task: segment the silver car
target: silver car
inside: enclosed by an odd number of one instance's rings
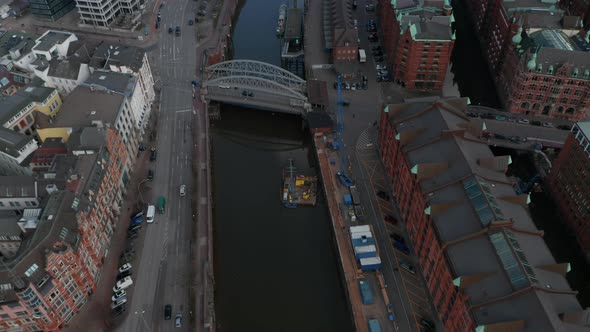
[[[182,327],[182,314],[178,313],[175,318],[175,327],[177,328]]]

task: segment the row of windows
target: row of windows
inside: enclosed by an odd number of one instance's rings
[[[38,205],[39,204],[35,201],[24,201],[25,207],[34,207]],[[9,201],[8,203],[10,207],[23,207],[21,203],[18,201]],[[6,204],[2,201],[0,201],[0,207],[6,207]]]
[[[350,50],[351,49],[347,50],[338,49],[336,52],[338,54],[356,54],[356,49]]]
[[[580,79],[576,80],[565,80],[553,77],[542,77],[543,76],[537,75],[534,75],[530,76],[526,76],[525,81],[530,81],[528,80],[537,81],[541,81],[541,76],[543,82],[554,82],[559,85],[568,84],[566,85],[577,86],[584,86],[586,83],[586,81]]]
[[[559,99],[559,103],[564,104],[570,104],[577,105],[581,101],[578,99],[569,99],[566,97],[564,97]],[[525,99],[530,100],[534,98],[539,101],[546,100],[544,99],[548,96],[542,94],[538,94],[535,98],[532,93],[528,93],[525,97]],[[547,102],[552,103],[558,102],[557,98],[553,97],[549,97],[548,99],[547,97]]]

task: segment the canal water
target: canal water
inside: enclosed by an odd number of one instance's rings
[[[345,332],[353,330],[340,277],[337,259],[333,245],[326,203],[321,194],[317,206],[286,210],[280,203],[282,184],[282,169],[292,158],[299,170],[311,174],[317,174],[316,164],[309,134],[302,130],[302,123],[299,117],[223,105],[220,120],[212,122],[211,135],[213,152],[215,269],[216,291],[216,317],[218,330],[222,332],[247,331],[268,332],[332,331]],[[280,0],[248,0],[241,9],[239,19],[234,23],[233,42],[233,58],[258,60],[280,65],[279,42],[275,35]]]

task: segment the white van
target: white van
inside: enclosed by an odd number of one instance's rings
[[[147,223],[153,223],[155,214],[155,206],[153,205],[149,205],[147,211],[146,217],[147,219]]]

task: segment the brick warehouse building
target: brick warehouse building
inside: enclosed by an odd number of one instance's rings
[[[579,16],[583,18],[586,23],[590,20],[590,0],[560,0],[560,7],[567,11],[571,15]]]
[[[568,263],[557,264],[543,241],[543,232],[536,228],[528,213],[528,195],[517,195],[504,172],[511,161],[510,156],[494,156],[464,112],[468,103],[467,98],[452,98],[429,103],[417,101],[385,107],[380,116],[379,139],[379,150],[407,229],[439,318],[444,323],[445,331],[470,331],[488,329],[496,331],[590,331],[581,317],[589,312],[583,311],[565,277],[569,267]]]
[[[528,35],[520,29],[513,38],[497,80],[498,93],[503,102],[505,107],[509,112],[575,120],[585,119],[590,109],[590,44],[580,35],[575,35],[570,39],[564,32],[557,30],[541,30]]]
[[[580,17],[568,16],[565,11],[557,7],[557,1],[532,0],[492,1],[468,0],[466,3],[491,73],[496,83],[499,96],[505,109],[510,112],[568,119],[573,120],[584,118],[588,107],[587,97],[584,92],[587,88],[588,80],[583,78],[588,62],[588,42],[580,33],[583,26]]]
[[[562,220],[576,236],[581,246],[586,252],[590,252],[590,181],[588,181],[590,164],[590,122],[580,122],[575,124],[550,172],[548,184],[553,198],[558,207]]]
[[[0,266],[0,330],[17,329],[24,331],[59,331],[70,321],[94,292],[118,217],[121,200],[121,190],[118,185],[122,176],[121,172],[127,158],[127,151],[119,134],[113,128],[87,127],[73,133],[68,140],[68,154],[56,155],[50,168],[45,173],[46,193],[42,193],[42,211],[33,234],[29,234],[14,258]]]
[[[425,90],[442,89],[449,64],[455,41],[455,36],[451,26],[453,21],[452,10],[448,0],[417,5],[412,2],[399,0],[379,0],[379,18],[383,35],[383,43],[384,51],[387,55],[388,64],[392,70],[393,79],[399,84],[410,90]]]

